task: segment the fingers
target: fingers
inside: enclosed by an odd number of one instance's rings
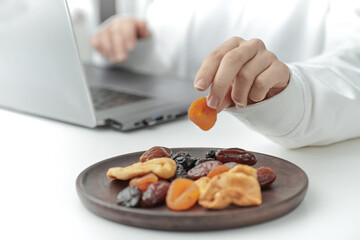
[[[202,91],[206,90],[211,84],[214,78],[220,64],[225,54],[226,54],[233,49],[239,46],[241,42],[245,41],[244,40],[240,38],[236,37],[233,37],[222,44],[216,49],[208,55],[206,59],[203,62],[195,78],[194,85],[194,86],[197,90]]]
[[[257,76],[268,68],[276,58],[274,54],[268,51],[263,51],[255,56],[253,59],[245,64],[234,79],[232,92],[231,97],[237,107],[240,108],[246,107],[248,103],[248,96],[251,89]]]
[[[264,51],[265,47],[263,43],[259,40],[252,40],[243,42],[237,47],[225,54],[222,60],[214,78],[208,97],[208,106],[212,108],[217,109],[222,102],[233,80],[241,70],[246,63],[250,61],[260,52]]]
[[[132,18],[127,18],[125,19],[119,18],[114,20],[106,27],[92,37],[91,42],[92,46],[100,53],[109,60],[113,62],[122,62],[126,60],[128,56],[128,52],[132,50],[135,47],[138,37],[142,38],[149,37],[150,33],[144,21],[140,21],[136,19]]]
[[[272,63],[267,69],[257,76],[251,88],[248,96],[252,101],[257,102],[264,100],[266,98],[272,97],[280,92],[286,87],[289,80],[289,71],[286,65],[281,62],[277,60]]]
[[[208,106],[219,111],[234,104],[239,108],[245,107],[249,104],[260,101],[273,96],[279,93],[286,87],[289,80],[289,71],[286,65],[278,60],[276,56],[271,52],[267,50],[263,42],[258,39],[253,39],[248,41],[235,37],[223,43],[205,59],[198,72],[194,82],[194,86],[198,91],[203,91],[211,86],[207,99]]]

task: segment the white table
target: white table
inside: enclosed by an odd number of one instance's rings
[[[351,240],[360,239],[360,139],[355,139],[324,147],[312,147],[295,150],[288,150],[271,142],[264,137],[246,128],[230,115],[221,112],[217,123],[213,129],[207,132],[203,132],[185,118],[181,120],[147,129],[126,133],[117,132],[109,129],[89,129],[0,109],[1,159],[0,189],[1,193],[0,208],[1,224],[0,239],[111,239],[244,239],[248,240],[293,239],[336,239]],[[103,219],[88,211],[81,203],[76,192],[75,181],[79,173],[87,167],[101,160],[118,155],[147,149],[155,145],[161,145],[169,147],[239,147],[276,156],[294,162],[307,173],[309,178],[309,188],[305,198],[298,208],[283,217],[261,224],[237,229],[211,232],[168,232],[149,230],[126,226]]]

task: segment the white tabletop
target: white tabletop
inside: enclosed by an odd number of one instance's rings
[[[360,139],[355,139],[324,147],[311,147],[294,150],[288,150],[271,142],[264,137],[248,129],[227,113],[219,114],[218,121],[213,129],[207,132],[203,132],[185,118],[181,120],[146,129],[125,133],[118,132],[108,129],[89,129],[0,109],[1,126],[0,151],[1,164],[0,185],[1,196],[0,205],[1,226],[0,239],[135,239],[257,239],[342,239],[351,240],[360,239]],[[89,166],[101,160],[118,155],[147,149],[155,145],[161,145],[169,147],[239,147],[249,150],[272,155],[291,161],[303,169],[309,177],[309,188],[305,199],[295,210],[280,218],[261,224],[236,229],[210,232],[168,232],[142,229],[123,225],[103,219],[87,210],[81,202],[76,193],[75,181],[80,172]]]

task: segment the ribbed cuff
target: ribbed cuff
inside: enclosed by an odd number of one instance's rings
[[[304,89],[300,80],[300,78],[295,69],[289,66],[290,74],[290,80],[288,86],[281,92],[275,96],[266,100],[246,107],[242,109],[238,109],[234,106],[225,110],[230,113],[251,128],[261,133],[270,137],[279,137],[284,136],[292,132],[296,128],[303,118],[305,110],[304,105]]]

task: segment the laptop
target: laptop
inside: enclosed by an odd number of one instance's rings
[[[100,126],[108,126],[121,131],[126,131],[172,121],[187,114],[187,110],[191,102],[200,96],[198,92],[194,90],[191,79],[183,79],[173,76],[150,76],[138,74],[118,68],[103,68],[92,65],[86,65],[81,62],[66,0],[22,0],[20,1],[1,1],[0,9],[0,107],[77,125],[93,128]]]

